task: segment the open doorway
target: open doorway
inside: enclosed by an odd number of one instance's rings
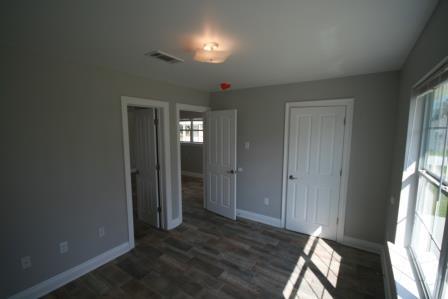
[[[134,235],[136,239],[144,236],[152,227],[161,228],[160,191],[160,163],[159,159],[160,155],[159,140],[160,132],[158,121],[160,113],[159,109],[154,108],[129,106],[127,109],[130,153],[132,196],[132,200],[134,224]]]
[[[179,138],[180,146],[181,168],[182,200],[182,204],[185,212],[192,213],[196,210],[203,208],[203,194],[204,190],[203,179],[204,134],[204,113],[195,111],[179,110]]]
[[[197,106],[189,105],[177,104],[178,140],[179,162],[179,191],[181,202],[182,220],[187,215],[202,213],[205,207],[204,200],[204,147],[205,137],[204,130],[205,112],[209,110],[208,107]]]
[[[182,223],[184,216],[203,217],[206,210],[234,220],[236,219],[236,180],[237,174],[240,170],[237,166],[236,154],[237,118],[237,110],[225,110],[209,111],[209,107],[176,104],[176,115],[178,126],[177,146],[178,150],[178,189],[180,210],[178,224]],[[185,151],[186,145],[201,146],[202,168],[198,159],[194,159],[194,155]],[[202,173],[196,173],[186,167],[194,165],[197,172],[202,169]],[[184,152],[182,156],[182,146],[184,146]]]

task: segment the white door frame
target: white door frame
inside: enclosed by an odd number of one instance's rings
[[[177,151],[178,155],[177,159],[178,163],[177,171],[178,183],[178,191],[179,197],[178,195],[179,217],[179,224],[181,224],[183,220],[182,197],[182,186],[181,163],[181,153],[180,132],[179,127],[180,115],[180,111],[188,111],[195,112],[204,113],[212,109],[207,106],[192,105],[176,103],[176,135]],[[203,174],[205,174],[205,155],[204,153],[205,143],[203,143]],[[204,189],[203,203],[204,207],[206,202],[205,191],[205,187]]]
[[[163,166],[160,171],[161,175],[161,180],[165,184],[161,184],[161,188],[165,187],[163,192],[164,196],[160,199],[162,211],[162,229],[168,229],[172,220],[171,178],[171,164],[170,143],[169,136],[170,132],[169,123],[169,103],[166,102],[134,97],[122,96],[121,98],[123,145],[125,180],[126,202],[128,222],[129,245],[131,249],[135,246],[134,234],[133,215],[132,190],[131,177],[130,150],[128,124],[128,115],[127,111],[129,106],[135,107],[152,108],[159,108],[161,111],[163,123],[161,125],[163,131],[162,146],[161,146],[164,152],[162,156],[163,162]]]
[[[282,227],[286,228],[286,189],[288,177],[287,172],[288,155],[289,123],[290,108],[295,107],[318,107],[341,106],[346,106],[346,123],[344,133],[343,149],[342,168],[342,173],[340,185],[338,219],[336,241],[343,242],[344,235],[345,217],[349,171],[352,127],[354,100],[353,98],[347,99],[321,100],[309,101],[287,102],[285,106],[284,154],[283,161],[283,173],[282,196],[282,206],[281,219]]]

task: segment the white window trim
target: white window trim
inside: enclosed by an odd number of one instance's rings
[[[448,57],[445,57],[442,61],[433,68],[418,81],[413,85],[409,112],[409,116],[406,143],[405,156],[402,174],[402,180],[397,218],[395,223],[396,227],[395,229],[394,244],[402,247],[406,249],[413,263],[413,267],[419,277],[419,281],[422,281],[421,273],[410,246],[411,242],[418,188],[418,179],[421,174],[419,167],[421,152],[421,144],[424,124],[425,104],[421,94],[416,94],[414,91],[421,83],[431,76],[443,65],[448,61]],[[429,294],[427,294],[427,290],[421,282],[417,284],[421,298],[430,298]],[[438,273],[436,287],[440,291],[444,287],[437,287],[444,282],[439,280],[443,277],[443,273]],[[446,250],[442,248],[441,253],[445,258],[440,260],[440,263],[446,264]],[[444,240],[448,232],[445,228]],[[439,267],[440,270],[446,267]]]
[[[412,219],[409,239],[408,250],[415,268],[420,279],[419,280],[421,283],[420,287],[426,298],[438,298],[442,295],[443,291],[445,274],[447,270],[446,266],[447,258],[446,246],[443,245],[448,237],[447,230],[445,230],[442,239],[442,245],[440,249],[440,254],[438,262],[438,271],[434,287],[435,293],[434,297],[429,292],[421,266],[418,261],[414,250],[411,245],[415,219],[417,198],[418,198],[418,181],[420,177],[425,178],[429,183],[438,188],[441,193],[447,194],[446,190],[442,181],[443,177],[443,166],[445,162],[443,158],[442,168],[440,178],[437,178],[428,171],[424,170],[421,166],[423,159],[422,157],[424,149],[422,143],[425,138],[426,131],[425,130],[425,119],[427,111],[427,99],[424,99],[423,94],[420,94],[415,97],[421,98],[422,110],[418,112],[422,114],[420,141],[419,155],[417,161],[417,174],[416,191],[414,195],[414,207],[412,213]],[[445,220],[445,228],[448,226],[446,226],[447,220]],[[445,141],[445,147],[446,145],[446,139]]]
[[[398,213],[396,222],[396,226],[394,244],[405,249],[409,256],[409,258],[412,263],[412,274],[416,277],[415,281],[419,293],[419,297],[424,298],[428,298],[426,292],[420,283],[421,279],[420,274],[417,268],[412,254],[409,249],[412,233],[412,228],[414,220],[414,214],[417,196],[418,182],[419,175],[418,166],[420,155],[422,128],[423,130],[424,106],[424,101],[414,94],[411,99],[407,135],[405,159],[403,167],[401,192],[400,192]],[[398,261],[392,261],[393,264]]]
[[[414,125],[416,130],[412,132],[412,136],[415,140],[412,150],[413,156],[409,156],[413,162],[412,173],[408,173],[409,185],[413,191],[408,197],[408,199],[411,203],[408,217],[409,220],[404,242],[405,247],[411,261],[414,274],[418,279],[416,279],[418,289],[420,297],[425,298],[433,298],[429,292],[420,266],[418,262],[414,251],[411,245],[412,239],[412,235],[415,218],[417,199],[418,195],[419,179],[421,177],[425,178],[429,183],[439,188],[440,183],[436,178],[431,175],[425,170],[421,168],[423,150],[422,143],[424,139],[425,127],[426,101],[421,93],[412,97],[415,104],[413,113],[415,117]],[[436,293],[440,290],[441,277],[439,272],[436,279]],[[443,257],[438,262],[443,263]],[[440,255],[443,255],[442,248]]]

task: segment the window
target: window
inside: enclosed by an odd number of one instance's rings
[[[448,80],[442,81],[439,73],[439,80],[421,93],[418,99],[424,102],[424,118],[421,137],[418,186],[411,242],[410,248],[426,291],[432,299],[442,293],[444,274],[447,266],[441,263],[446,260],[446,252],[442,252],[442,244],[447,243],[444,239],[444,233],[447,214],[448,196]]]
[[[186,143],[203,143],[203,119],[197,118],[193,119],[183,119],[179,121],[180,139],[181,142]]]

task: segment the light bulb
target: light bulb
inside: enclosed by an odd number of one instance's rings
[[[219,44],[215,42],[208,42],[203,45],[203,50],[208,51],[213,51],[219,48]]]

